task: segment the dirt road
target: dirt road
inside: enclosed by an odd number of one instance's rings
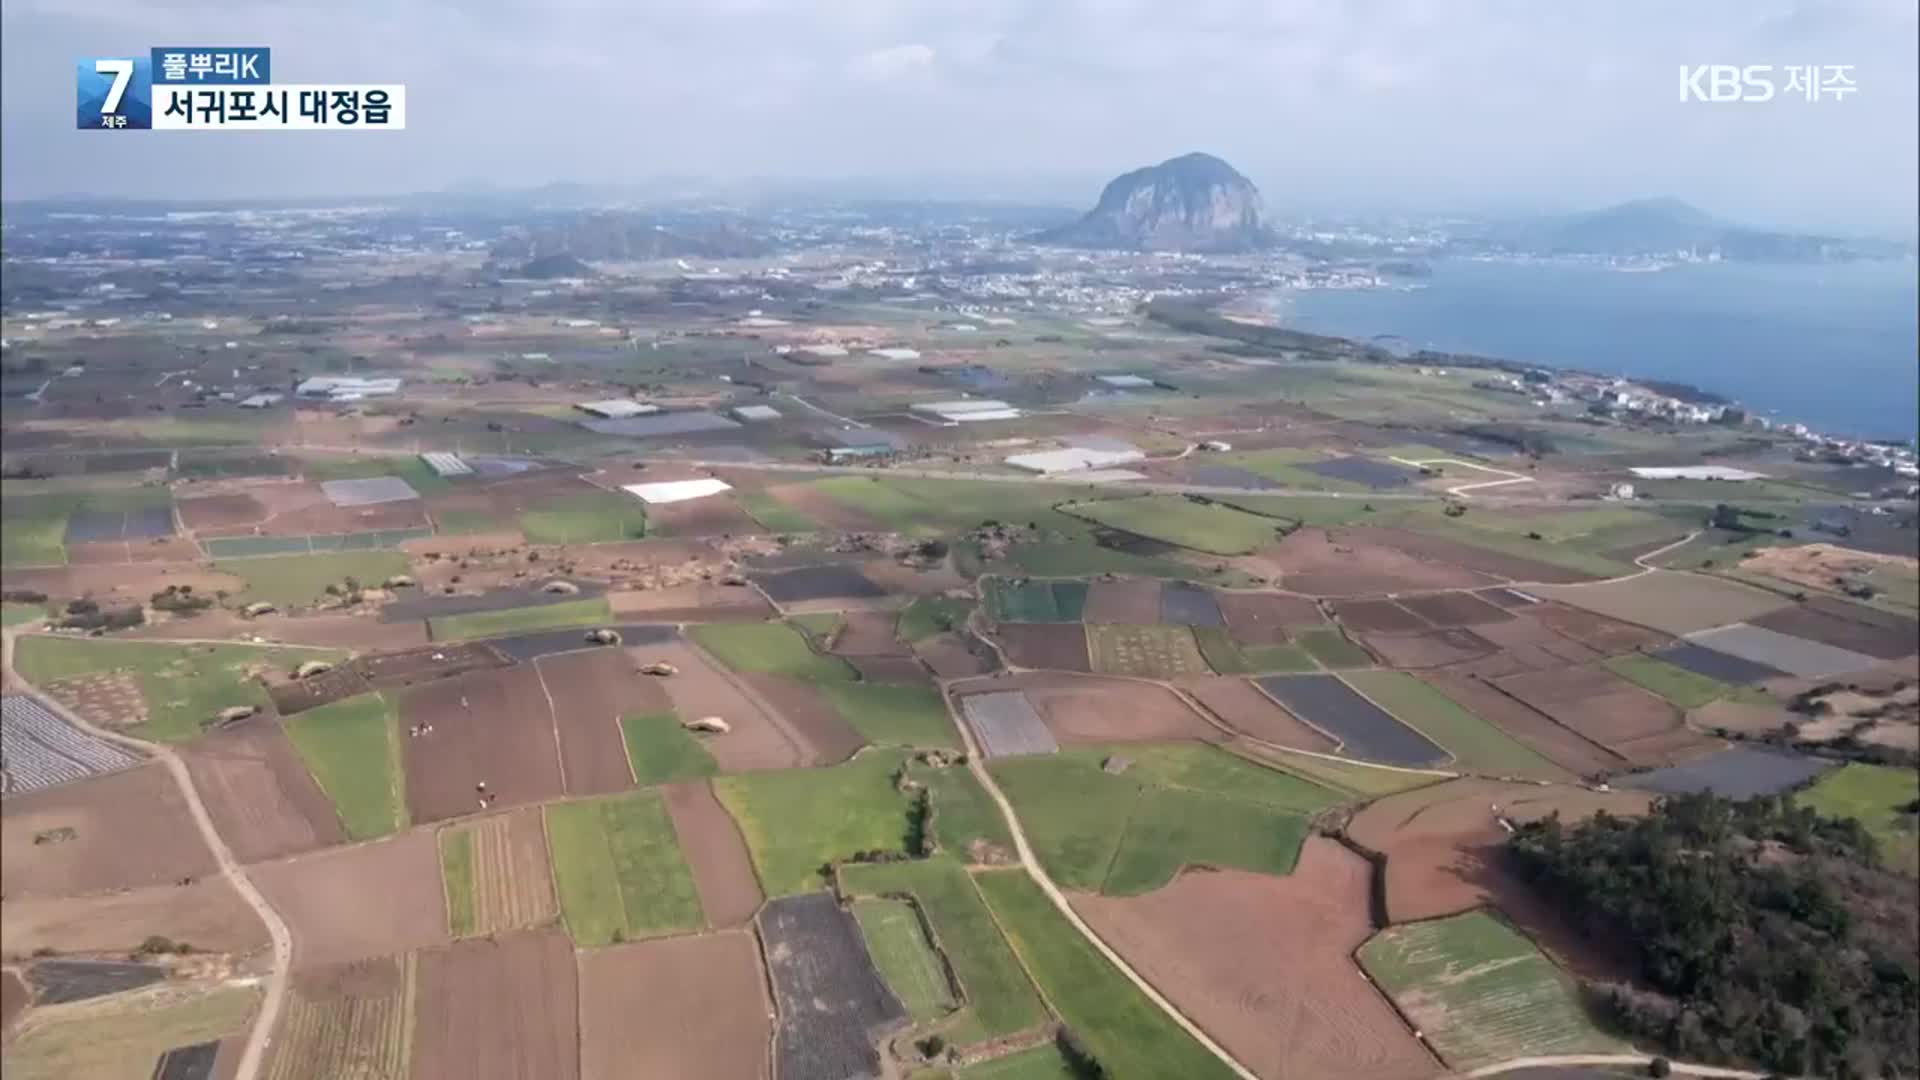
[[[264,998],[246,1042],[233,1080],[257,1080],[282,1002],[291,958],[291,938],[287,927],[250,880],[215,827],[211,817],[194,786],[183,759],[169,747],[140,740],[91,725],[46,694],[31,686],[13,667],[16,630],[9,629],[0,635],[0,668],[10,689],[31,690],[43,705],[74,726],[104,740],[135,749],[164,762],[186,800],[197,827],[225,877],[266,926],[272,939],[273,965],[264,982]]]

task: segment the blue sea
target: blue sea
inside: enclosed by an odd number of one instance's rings
[[[1423,287],[1351,290],[1288,290],[1274,296],[1275,313],[1286,326],[1406,348],[1432,348],[1683,382],[1741,401],[1752,411],[1781,420],[1803,422],[1824,433],[1911,440],[1920,430],[1920,332],[1916,328],[1920,276],[1913,261],[1822,265],[1690,264],[1649,272],[1623,272],[1580,262],[1435,261],[1432,277],[1406,283]]]

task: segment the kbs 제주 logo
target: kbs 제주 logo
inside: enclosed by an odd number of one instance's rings
[[[144,57],[84,57],[78,64],[78,128],[94,130],[400,130],[405,128],[405,87],[401,84],[279,84],[272,81],[271,50],[265,47],[185,46],[152,48]]]

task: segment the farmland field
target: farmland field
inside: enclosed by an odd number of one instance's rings
[[[956,1004],[939,959],[922,929],[919,917],[910,901],[888,899],[857,900],[851,907],[873,959],[885,982],[916,1022],[924,1023],[948,1013]]]
[[[266,601],[283,607],[312,606],[328,598],[327,588],[332,585],[344,591],[349,578],[363,588],[379,588],[388,577],[409,573],[410,560],[406,554],[395,551],[358,552],[218,560],[213,567],[242,579],[247,587],[238,599],[247,603]]]
[[[1076,1080],[1077,1075],[1061,1055],[1056,1046],[1044,1045],[1031,1049],[1012,1053],[964,1068],[956,1074],[957,1080]]]
[[[1343,678],[1365,696],[1450,751],[1461,768],[1482,773],[1554,781],[1572,780],[1572,775],[1413,677],[1399,671],[1351,672]]]
[[[391,704],[382,693],[358,696],[311,709],[284,721],[288,736],[317,781],[334,804],[349,838],[356,840],[372,839],[398,830],[407,824],[406,800],[395,745],[396,735]]]
[[[1064,512],[1116,529],[1209,554],[1228,555],[1245,554],[1272,542],[1281,522],[1216,503],[1201,503],[1176,495],[1155,495],[1131,498],[1072,504],[1062,508]]]
[[[1681,634],[1751,619],[1792,604],[1784,597],[1722,578],[1699,574],[1662,571],[1622,581],[1576,586],[1543,586],[1533,590],[1539,595],[1606,616],[1674,634]]]
[[[585,951],[578,955],[581,1073],[586,1078],[708,1076],[733,1080],[766,1080],[769,1074],[770,1007],[755,940],[750,933],[730,932],[668,938]]]
[[[450,641],[497,636],[518,632],[610,622],[612,615],[604,596],[529,607],[446,616],[428,620],[435,641]]]
[[[1296,641],[1300,648],[1322,665],[1331,669],[1361,668],[1371,666],[1374,660],[1364,649],[1350,641],[1337,629],[1306,629],[1298,633]]]
[[[889,778],[906,756],[902,751],[866,751],[849,763],[828,768],[736,774],[717,777],[713,783],[720,800],[739,823],[768,896],[776,897],[808,891],[821,885],[820,867],[827,862],[868,850],[903,851],[907,828],[908,797],[896,790]]]
[[[571,495],[550,500],[522,512],[518,518],[519,527],[531,544],[603,543],[637,539],[645,536],[647,531],[645,506],[636,498],[624,493],[605,492]]]
[[[305,766],[283,729],[269,719],[256,719],[226,727],[184,747],[180,750],[194,785],[224,840],[243,864],[274,858],[347,841],[339,812]],[[18,777],[21,763],[17,760],[9,764]]]
[[[474,862],[474,837],[472,829],[448,829],[439,834],[442,870],[447,896],[447,907],[450,933],[456,937],[471,936],[475,927],[473,866]]]
[[[508,1080],[533,1076],[546,1080],[575,1080],[580,1076],[579,1005],[574,953],[563,934],[547,930],[468,939],[424,952],[418,958],[417,1003],[410,1073],[417,1077],[459,1077],[465,1080]]]
[[[830,893],[814,892],[772,900],[759,914],[757,921],[778,1009],[774,1044],[775,1072],[783,1080],[832,1080],[843,1077],[884,1075],[875,1045],[880,1035],[907,1022],[907,1014],[876,971],[855,920]]]
[[[497,933],[513,929],[543,925],[559,914],[549,876],[549,858],[538,811],[531,807],[448,826],[440,831],[442,869],[446,882],[450,931],[455,937]]]
[[[899,640],[906,642],[917,642],[941,633],[963,628],[974,606],[971,600],[959,600],[943,597],[920,597],[900,613],[896,629]]]
[[[950,1031],[949,1041],[962,1044],[1005,1036],[1034,1027],[1046,1019],[1046,1010],[965,869],[956,860],[944,858],[882,864],[847,864],[840,869],[841,888],[854,896],[912,895],[931,924],[936,945],[943,950],[960,985],[964,1014]]]
[[[684,778],[709,776],[718,772],[718,766],[713,757],[695,736],[682,727],[676,715],[671,712],[621,717],[621,727],[627,754],[637,785],[644,787]]]
[[[883,685],[863,682],[850,684],[830,683],[820,685],[821,692],[848,723],[872,745],[957,749],[960,743],[941,694],[931,687]]]
[[[855,674],[843,659],[814,652],[804,636],[794,628],[776,623],[710,624],[689,627],[688,632],[697,643],[734,671],[790,676],[815,682],[852,682]]]
[[[174,996],[161,989],[138,995],[109,997],[62,1007],[55,1015],[30,1016],[6,1046],[5,1073],[8,1080],[70,1080],[81,1077],[121,1077],[136,1080],[152,1076],[156,1059],[173,1047],[214,1040],[241,1032],[261,996],[255,988],[223,988]]]
[[[1089,587],[1085,582],[1035,580],[1009,581],[998,578],[986,580],[984,590],[988,614],[997,622],[1030,623],[1072,623],[1082,621],[1089,594]]]
[[[1582,1008],[1576,985],[1528,940],[1492,914],[1476,911],[1448,918],[1387,928],[1361,947],[1357,956],[1370,975],[1390,994],[1448,1065],[1457,1070],[1469,1070],[1522,1056],[1621,1052],[1621,1043],[1598,1032]]]
[[[302,974],[295,978],[268,1056],[265,1080],[326,1080],[351,1075],[360,1080],[407,1080],[415,985],[415,964],[410,954]]]
[[[1701,707],[1731,692],[1733,688],[1716,680],[1654,657],[1641,654],[1625,654],[1604,660],[1605,666],[1616,674],[1682,708],[1690,709]]]
[[[1367,764],[1275,749],[1252,747],[1249,752],[1285,770],[1337,793],[1355,796],[1375,797],[1426,786],[1445,778],[1437,774],[1371,766]]]
[[[1916,851],[1916,833],[1920,831],[1919,821],[1909,808],[1920,795],[1920,774],[1910,768],[1849,763],[1823,777],[1797,797],[1797,802],[1827,816],[1857,819],[1872,833],[1887,864],[1910,874],[1920,872],[1920,851]]]
[[[1227,675],[1306,672],[1316,670],[1315,662],[1302,648],[1291,645],[1244,645],[1237,643],[1224,627],[1195,627],[1192,632],[1195,641],[1208,666],[1217,673]]]
[[[658,791],[646,790],[596,800],[549,805],[545,812],[555,880],[567,927],[576,943],[589,946],[701,928],[706,924],[693,878],[679,848],[671,819]]]
[[[1067,1025],[1084,1039],[1095,1057],[1104,1062],[1124,1062],[1141,1076],[1181,1077],[1185,1080],[1233,1077],[1233,1073],[1155,1006],[1067,923],[1029,876],[1017,870],[977,874],[976,883],[1020,958]]]
[[[1095,624],[1085,628],[1093,671],[1100,673],[1152,678],[1167,678],[1206,674],[1209,669],[1195,642],[1193,632],[1185,626],[1139,626],[1112,624]]]
[[[1426,766],[1447,760],[1446,751],[1360,695],[1334,675],[1291,675],[1265,677],[1257,681],[1260,688],[1304,721],[1340,740],[1342,752],[1349,756],[1399,766]]]
[[[157,741],[176,742],[193,738],[226,707],[241,705],[268,706],[266,690],[247,675],[250,668],[260,667],[286,672],[306,660],[340,661],[342,654],[331,650],[263,647],[238,644],[181,644],[27,635],[16,642],[15,665],[22,675],[42,688],[52,681],[100,672],[124,671],[138,680],[149,719],[126,729],[128,734]]]
[[[818,529],[820,524],[804,513],[784,503],[763,491],[736,490],[733,494],[747,513],[769,531],[778,534],[810,533]]]

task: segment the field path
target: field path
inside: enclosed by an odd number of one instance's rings
[[[1479,489],[1522,483],[1533,483],[1534,477],[1491,466],[1454,458],[1435,458],[1416,460],[1399,457],[1390,457],[1393,462],[1418,468],[1442,464],[1460,466],[1503,477],[1495,480],[1471,482],[1447,488],[1446,494],[1463,498],[1469,498],[1468,492]]]
[[[0,635],[0,671],[9,685],[33,691],[44,706],[79,729],[112,743],[133,748],[164,762],[186,800],[196,825],[225,877],[266,926],[272,939],[273,965],[264,982],[264,996],[252,1028],[247,1037],[237,1069],[231,1075],[234,1080],[256,1080],[282,1004],[291,958],[291,938],[287,926],[255,887],[222,838],[192,781],[183,759],[169,746],[149,742],[93,726],[26,681],[13,667],[16,632],[10,628]]]
[[[1519,1058],[1477,1069],[1464,1075],[1475,1078],[1495,1076],[1506,1072],[1528,1068],[1550,1068],[1562,1066],[1625,1066],[1645,1068],[1651,1060],[1648,1056],[1630,1055],[1572,1055]],[[1705,1065],[1690,1064],[1669,1059],[1673,1076],[1694,1076],[1724,1080],[1761,1080],[1776,1074]]]
[[[943,693],[966,748],[968,769],[995,802],[1008,825],[1022,866],[1066,920],[1120,972],[1166,1015],[1243,1080],[1260,1080],[1257,1076],[1176,1007],[1099,937],[1074,909],[1066,897],[1046,873],[1034,854],[1023,828],[1011,804],[985,767],[985,759],[968,725],[957,718],[952,700],[943,687]]]

